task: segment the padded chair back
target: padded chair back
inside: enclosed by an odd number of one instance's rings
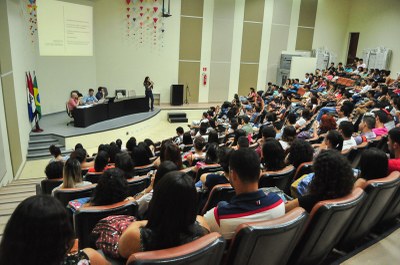
[[[353,147],[354,148],[351,148],[345,151],[342,151],[342,156],[343,154],[352,165],[353,165],[354,160],[355,160],[358,155],[359,151],[357,148]]]
[[[205,214],[207,211],[215,207],[221,201],[225,201],[229,202],[234,195],[235,197],[235,192],[233,188],[230,184],[220,184],[215,186],[214,186],[210,193],[206,203],[202,210],[201,215]]]
[[[293,178],[293,181],[296,180],[305,174],[309,174],[309,173],[313,172],[312,165],[313,167],[313,162],[303,162],[305,163],[300,164],[297,168]]]
[[[66,111],[67,115],[71,118],[73,118],[72,113],[69,108],[69,105],[67,100],[66,105]]]
[[[365,201],[341,240],[338,246],[338,249],[349,250],[356,246],[370,231],[377,223],[380,219],[399,188],[400,182],[400,173],[396,171],[391,173],[388,177],[367,181],[364,188],[365,193],[368,195]]]
[[[87,197],[91,197],[96,186],[95,184],[93,185],[89,185],[84,187],[78,188],[57,189],[54,193],[54,197],[58,199],[64,206],[67,206],[69,202],[70,201],[75,199]]]
[[[150,185],[150,177],[148,176],[141,176],[139,177],[135,177],[127,180],[128,182],[128,191],[129,196],[133,196],[142,191]]]
[[[321,264],[326,257],[331,251],[342,236],[366,197],[365,193],[361,188],[357,188],[349,195],[342,198],[331,200],[321,201],[314,206],[310,214],[310,219],[305,232],[294,250],[289,260],[289,264],[298,265]]]
[[[283,216],[272,220],[250,223],[241,224],[236,230],[236,234],[233,240],[229,251],[227,264],[233,265],[270,264],[286,264],[292,252],[300,238],[304,229],[308,214],[303,208],[297,207]]]
[[[162,250],[142,252],[136,253],[130,256],[126,264],[129,265],[156,265],[160,264],[167,265],[205,265],[203,264],[212,265],[219,265],[222,258],[225,246],[225,241],[221,235],[215,232],[209,234],[189,243],[176,247]]]
[[[42,180],[40,185],[41,189],[41,194],[44,194],[51,195],[53,189],[59,186],[63,183],[63,179],[61,178],[57,178],[59,179],[46,179]]]
[[[271,172],[273,171],[266,172],[263,174],[259,180],[259,188],[266,187],[272,187],[276,186],[287,194],[290,194],[289,188],[291,183],[291,181],[295,172],[295,168],[291,165],[290,165],[279,171]]]
[[[152,170],[155,170],[154,164],[148,164],[150,165],[139,166],[134,168],[134,172],[136,174],[134,175],[141,176],[145,175]]]
[[[209,165],[205,165],[199,168],[196,175],[196,182],[199,181],[202,174],[211,173],[221,171],[223,171],[223,168],[218,164],[207,164]]]
[[[98,183],[100,178],[103,173],[104,172],[89,172],[85,175],[84,180],[85,180],[95,184],[96,183]]]
[[[399,188],[383,214],[382,218],[381,219],[378,224],[378,227],[381,227],[395,222],[397,217],[400,215],[400,188]]]
[[[123,201],[118,203],[110,205],[104,206],[96,206],[84,207],[79,209],[75,212],[73,217],[74,225],[76,236],[79,240],[79,250],[90,246],[90,235],[93,229],[98,222],[102,219],[109,216],[114,215],[124,215],[137,216],[138,206],[137,202],[129,201]]]

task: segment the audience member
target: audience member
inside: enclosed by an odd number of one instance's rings
[[[55,162],[51,162],[46,166],[45,171],[45,172],[47,179],[59,179],[63,177],[63,174],[64,162],[60,161],[53,161]]]
[[[289,154],[287,158],[287,162],[292,165],[296,168],[303,163],[307,162],[311,162],[313,160],[314,150],[309,142],[302,140],[298,139],[294,141],[293,142],[289,150]]]
[[[204,216],[212,231],[219,232],[226,239],[231,239],[234,235],[237,226],[245,222],[263,221],[284,215],[284,203],[280,197],[274,193],[266,193],[258,188],[258,182],[260,174],[260,160],[257,154],[254,150],[248,148],[244,148],[233,152],[230,157],[230,161],[229,165],[230,169],[229,178],[232,185],[235,189],[236,196],[231,199],[230,203],[226,202],[220,202],[218,206],[207,212]]]
[[[65,163],[63,171],[63,183],[59,186],[53,189],[52,194],[53,194],[55,190],[59,189],[76,188],[87,186],[87,185],[91,185],[93,183],[87,181],[83,181],[80,164],[78,160],[73,158],[69,158]]]
[[[388,175],[388,158],[385,152],[376,148],[370,148],[362,152],[359,164],[360,171],[360,175],[354,185],[355,187],[359,187],[363,188],[368,180],[383,178]]]

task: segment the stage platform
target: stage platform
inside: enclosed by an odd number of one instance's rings
[[[72,124],[67,127],[67,122],[71,120],[65,112],[56,113],[54,114],[44,115],[40,121],[40,126],[44,131],[41,133],[37,133],[31,132],[30,135],[33,136],[48,135],[52,135],[61,137],[65,138],[97,133],[105,131],[112,130],[124,127],[138,123],[149,119],[155,116],[160,112],[160,108],[155,108],[154,111],[145,112],[128,115],[97,123],[84,128],[80,128],[76,127]]]

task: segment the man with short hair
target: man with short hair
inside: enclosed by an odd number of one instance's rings
[[[385,127],[385,123],[388,122],[388,114],[383,110],[379,110],[374,113],[375,115],[375,128],[371,130],[378,136],[386,135],[388,132],[387,128]]]
[[[183,138],[184,130],[182,127],[177,127],[176,130],[177,136],[174,140],[174,142],[178,145],[179,145],[183,142]]]
[[[253,133],[253,129],[251,125],[249,124],[250,120],[250,118],[246,115],[242,117],[242,125],[241,129],[243,129],[246,133],[246,135],[251,134]]]
[[[279,217],[285,215],[285,208],[283,200],[276,194],[271,192],[267,193],[260,189],[258,189],[258,185],[260,173],[260,160],[255,151],[249,148],[241,148],[231,154],[229,165],[229,178],[231,183],[235,190],[236,196],[233,197],[229,203],[224,201],[220,202],[216,207],[208,211],[204,216],[212,231],[218,232],[226,239],[232,239],[235,233],[237,226],[243,223],[259,221],[263,221]]]
[[[98,100],[94,95],[94,91],[91,87],[89,90],[89,94],[83,98],[83,103],[86,105],[90,105],[94,104],[98,102]]]
[[[357,144],[358,145],[362,143],[362,142],[366,142],[370,140],[372,140],[376,138],[376,134],[371,130],[375,127],[375,118],[371,115],[364,114],[364,116],[360,124],[359,125],[359,131],[361,131],[360,135],[359,135],[354,138]]]
[[[352,138],[352,135],[354,131],[354,127],[352,123],[348,121],[343,121],[339,124],[338,131],[340,132],[344,139],[343,144],[342,151],[345,151],[353,147],[357,146],[357,145],[356,141]]]

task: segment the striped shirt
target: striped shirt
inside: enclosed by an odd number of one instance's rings
[[[237,195],[231,199],[230,204],[224,201],[219,203],[218,206],[208,211],[204,216],[205,219],[213,232],[219,232],[225,239],[229,239],[233,238],[237,226],[244,223],[269,220],[285,215],[285,208],[283,200],[276,194],[271,192],[267,193],[261,190],[257,190],[259,191]]]

